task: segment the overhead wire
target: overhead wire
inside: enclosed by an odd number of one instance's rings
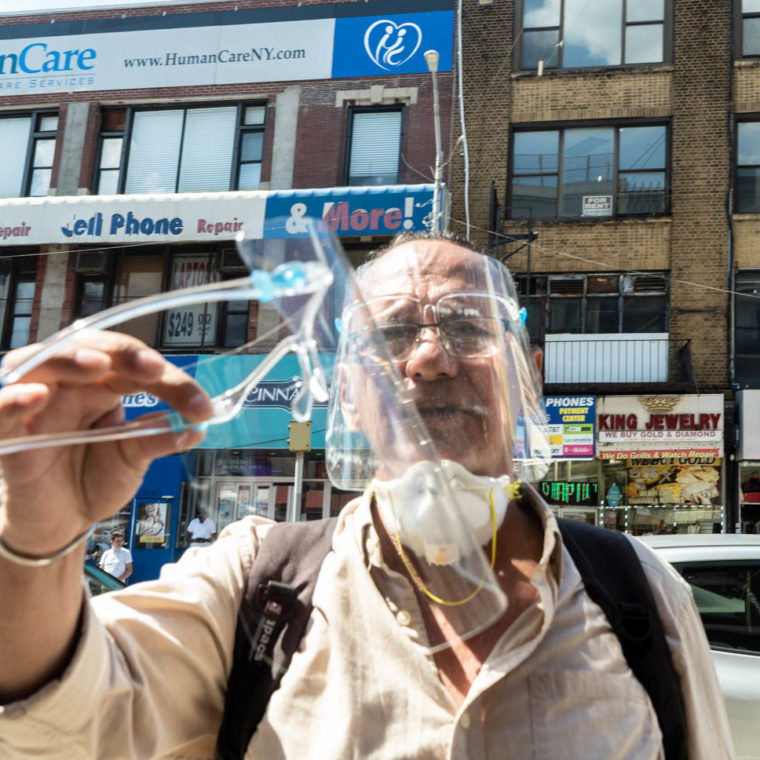
[[[551,248],[532,242],[532,247],[553,257],[562,257],[590,264],[598,268],[627,273],[635,270],[629,266],[621,266],[557,249]],[[708,291],[760,300],[760,294],[756,295],[741,292],[727,288],[722,288],[684,279],[670,277],[671,282]],[[522,238],[515,238],[506,233],[492,233],[492,234],[507,241],[522,242]],[[474,226],[475,229],[481,232],[490,232],[482,227]],[[464,224],[463,220],[453,219],[449,220],[459,224]],[[565,272],[546,272],[543,274],[561,274]],[[635,271],[641,271],[639,267]]]

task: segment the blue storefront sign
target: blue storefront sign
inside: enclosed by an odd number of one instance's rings
[[[547,418],[552,458],[594,458],[595,452],[596,397],[592,396],[546,396],[544,402]]]
[[[291,404],[301,387],[301,378],[296,356],[289,354],[279,361],[262,382],[248,392],[240,413],[232,420],[222,425],[209,427],[201,448],[288,448],[288,423],[293,417]],[[195,379],[214,396],[243,382],[267,356],[265,355],[216,356],[199,364],[194,370]],[[314,403],[312,411],[312,448],[324,448],[327,416],[325,403]],[[331,375],[333,360],[332,355],[320,355],[327,378]]]
[[[260,382],[247,393],[241,410],[235,418],[222,424],[209,426],[204,440],[198,448],[210,449],[229,448],[288,448],[288,423],[293,417],[291,406],[301,387],[301,378],[297,358],[291,353],[280,360]],[[243,382],[266,359],[266,354],[253,355],[209,356],[202,355],[168,356],[167,360],[187,371],[213,397],[219,395]],[[164,402],[148,393],[140,393],[122,398],[127,420],[132,420],[148,412],[164,411],[170,409]],[[314,402],[312,412],[312,448],[324,448],[327,417],[326,403]],[[327,378],[331,375],[334,355],[324,354],[319,357]]]
[[[321,219],[327,228],[339,236],[374,235],[392,235],[405,232],[426,230],[432,210],[434,188],[431,184],[367,187],[338,187],[303,190],[273,191],[267,197],[264,236],[304,236],[308,234],[307,218]]]

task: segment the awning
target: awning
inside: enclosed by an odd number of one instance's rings
[[[339,236],[390,235],[405,231],[420,231],[426,229],[426,221],[432,210],[433,184],[366,187],[337,187],[280,191],[241,191],[204,193],[18,198],[0,200],[0,246],[52,244],[80,244],[212,241],[233,240],[240,230],[257,237],[264,234],[267,221],[285,217],[287,234],[303,235],[303,219],[307,216],[322,218]]]
[[[301,385],[301,373],[297,358],[294,354],[287,354],[275,365],[261,382],[250,392],[237,416],[225,424],[209,427],[204,440],[197,448],[266,448],[273,449],[288,448],[288,422],[293,419],[291,407],[295,395]],[[246,378],[266,358],[266,354],[246,355],[225,356],[191,355],[167,355],[167,359],[190,374],[213,396],[235,386]],[[133,420],[149,412],[166,411],[170,408],[165,402],[148,393],[141,393],[121,397],[127,420]],[[327,404],[314,401],[312,413],[312,448],[324,449],[327,424]],[[333,354],[320,354],[319,359],[327,376],[331,378],[334,361]]]

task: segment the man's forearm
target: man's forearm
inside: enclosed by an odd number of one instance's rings
[[[5,704],[30,695],[62,672],[70,658],[75,643],[83,600],[82,578],[83,549],[78,549],[45,567],[21,567],[0,556],[0,676],[0,703]]]

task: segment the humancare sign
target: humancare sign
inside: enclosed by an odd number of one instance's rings
[[[451,71],[454,14],[451,0],[422,0],[415,3],[413,12],[396,0],[382,0],[371,3],[301,4],[289,7],[79,20],[56,19],[56,24],[24,24],[0,27],[0,96],[28,95],[43,92],[77,92],[304,80],[427,73],[423,52],[435,48],[440,54],[439,71]]]
[[[40,244],[155,243],[201,241],[232,241],[241,230],[250,237],[283,236],[299,237],[308,234],[307,216],[323,220],[327,228],[339,236],[372,235],[390,235],[402,232],[424,230],[432,208],[433,186],[426,184],[308,190],[286,191],[240,191],[205,193],[96,196],[72,196],[0,199],[0,246],[36,245]]]

